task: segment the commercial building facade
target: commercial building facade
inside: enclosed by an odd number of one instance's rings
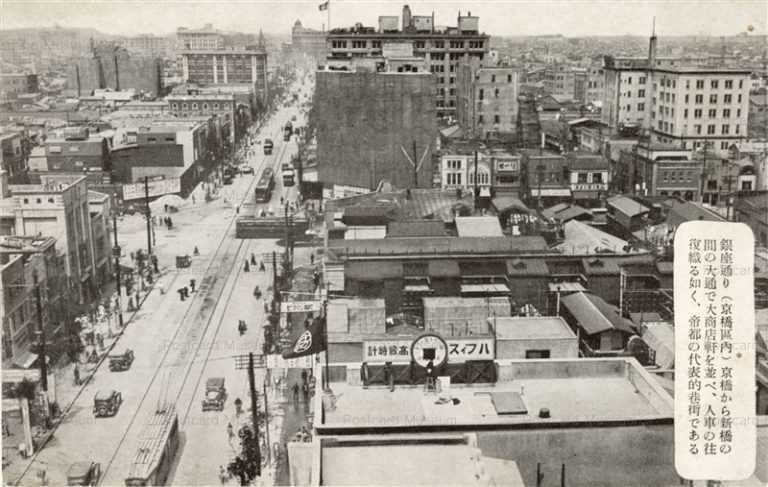
[[[315,61],[321,61],[326,58],[327,54],[326,37],[326,32],[304,27],[300,20],[296,20],[292,28],[292,36],[291,47],[294,54],[300,54],[305,55]]]
[[[403,10],[403,27],[398,29],[397,16],[381,16],[378,29],[360,25],[347,29],[332,29],[327,36],[327,48],[330,58],[381,57],[383,45],[390,43],[412,43],[414,55],[425,59],[436,79],[435,106],[437,116],[456,116],[457,100],[457,81],[459,64],[462,60],[467,61],[474,59],[482,62],[489,52],[489,36],[479,32],[479,18],[468,13],[465,17],[459,14],[456,27],[448,27],[443,30],[438,30],[431,16],[412,16],[409,7],[405,6]]]
[[[478,60],[470,63],[461,63],[458,68],[456,94],[457,120],[460,126],[468,133],[480,138],[498,137],[502,134],[512,134],[516,132],[518,112],[519,78],[519,72],[516,68],[505,66],[481,67]]]
[[[254,92],[264,100],[268,94],[267,80],[267,51],[260,48],[249,48],[247,49],[209,49],[187,50],[181,52],[182,60],[182,78],[185,83],[194,83],[200,85],[237,84],[245,84],[253,87]]]

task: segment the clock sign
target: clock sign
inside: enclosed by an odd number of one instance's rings
[[[419,337],[412,343],[411,350],[411,356],[413,361],[425,369],[430,361],[433,363],[434,367],[438,367],[446,363],[448,358],[448,346],[444,339],[437,335],[432,333],[427,333]]]

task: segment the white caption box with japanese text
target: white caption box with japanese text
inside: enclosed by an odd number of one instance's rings
[[[740,223],[698,221],[684,223],[677,228],[674,243],[675,383],[675,466],[680,477],[693,480],[744,480],[753,474],[756,462],[756,415],[754,272],[754,237],[749,227]]]

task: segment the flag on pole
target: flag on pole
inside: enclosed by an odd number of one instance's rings
[[[320,318],[314,320],[300,336],[296,340],[293,344],[290,350],[283,352],[283,359],[290,359],[318,353],[326,349],[324,333],[324,319]]]
[[[324,11],[328,9],[329,5],[329,1],[327,1],[325,2],[320,4],[318,8],[319,8],[319,11]]]

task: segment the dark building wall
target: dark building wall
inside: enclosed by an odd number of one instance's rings
[[[591,275],[587,276],[589,290],[596,295],[602,298],[607,302],[618,306],[619,301],[620,286],[618,273],[615,275]]]
[[[117,150],[112,153],[112,162],[114,170],[113,174],[114,182],[123,184],[133,182],[131,178],[132,169],[135,167],[146,167],[150,166],[155,167],[183,167],[183,146],[174,144],[157,144],[159,145],[135,146]]]
[[[434,77],[430,74],[397,74],[330,72],[318,72],[316,76],[315,111],[317,118],[317,151],[319,179],[324,183],[373,188],[384,178],[401,188],[414,187],[413,167],[403,153],[403,148],[414,159],[414,141],[417,155],[415,159],[417,164],[427,148],[427,153],[418,175],[418,187],[432,187],[432,153],[437,132],[434,99]]]
[[[95,53],[90,57],[75,58],[69,63],[67,71],[67,94],[78,94],[78,86],[80,96],[90,95],[95,89],[106,88],[117,90],[133,89],[156,95],[160,94],[162,89],[161,79],[162,67],[161,60],[154,58],[146,58],[130,55],[127,51],[107,46],[96,48]]]
[[[524,277],[510,277],[509,282],[510,292],[510,299],[514,302],[517,309],[526,304],[530,304],[543,313],[547,309],[548,287],[549,277],[526,276]]]

